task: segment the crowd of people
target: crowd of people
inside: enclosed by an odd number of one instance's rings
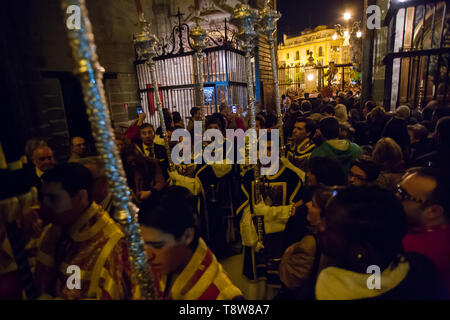
[[[284,96],[282,104],[284,141],[280,142],[279,169],[275,174],[259,175],[258,165],[196,162],[174,166],[168,155],[162,130],[149,124],[144,113],[124,132],[116,130],[116,144],[121,158],[132,200],[139,209],[138,219],[158,298],[183,300],[264,298],[285,299],[449,299],[450,292],[450,107],[433,100],[421,111],[406,104],[390,112],[370,100],[361,105],[358,95],[349,91],[337,93],[335,97],[297,100]],[[56,164],[52,150],[44,139],[34,138],[26,144],[27,170],[38,195],[34,205],[15,222],[25,239],[26,263],[18,263],[13,241],[5,233],[1,240],[5,253],[0,258],[0,296],[4,299],[21,299],[25,287],[32,288],[37,297],[71,299],[140,299],[140,290],[130,262],[124,231],[116,219],[117,213],[101,155],[89,151],[84,137],[71,137],[71,154],[66,162]],[[217,113],[207,116],[205,129],[225,129],[250,129],[249,115],[222,103]],[[239,267],[250,284],[259,284],[260,292],[254,296],[248,294],[228,275],[220,261],[241,254],[243,263]],[[186,127],[179,113],[164,109],[164,120],[171,148],[178,142],[170,139],[174,129],[185,129],[193,135],[195,121],[201,121],[201,109],[194,107]],[[272,130],[278,128],[277,115],[268,110],[259,110],[256,119],[256,130],[265,129],[265,149],[272,154]],[[81,268],[81,285],[77,289],[67,285],[71,275],[67,268],[74,265]],[[379,269],[379,279],[370,285],[371,268]],[[33,277],[24,280],[23,269],[28,266]]]

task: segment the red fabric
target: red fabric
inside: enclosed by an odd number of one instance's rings
[[[211,284],[199,298],[198,300],[216,300],[220,293],[220,290],[213,284]]]
[[[132,140],[132,141],[138,138],[139,136],[139,127],[135,125],[130,125],[132,126],[128,127],[124,134],[126,138]]]
[[[156,114],[155,113],[156,109],[155,106],[153,92],[152,90],[148,90],[147,93],[148,107],[150,115]],[[163,107],[163,102],[162,93],[160,90],[159,93],[161,104],[162,109]],[[153,88],[152,84],[148,84],[146,85],[148,89],[152,89]],[[159,83],[158,88],[162,87],[161,86]]]
[[[236,124],[237,128],[235,129],[241,129],[245,131],[245,126],[244,122],[240,117],[236,117]]]
[[[211,264],[213,260],[213,258],[211,250],[208,249],[204,259],[201,264],[202,268],[197,269],[193,276],[191,278],[189,282],[189,286],[186,287],[189,289],[191,289],[199,280],[203,274],[208,268]]]
[[[405,252],[416,252],[422,254],[430,259],[438,269],[446,287],[448,292],[450,293],[450,225],[445,227],[437,228],[430,230],[418,230],[408,233],[403,240],[403,244]]]

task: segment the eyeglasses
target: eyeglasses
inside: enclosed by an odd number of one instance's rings
[[[399,195],[399,196],[402,201],[407,200],[423,204],[427,202],[427,200],[422,200],[412,196],[400,185],[398,184],[396,187],[396,194]]]

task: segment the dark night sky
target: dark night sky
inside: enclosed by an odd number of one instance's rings
[[[277,10],[281,12],[282,16],[278,24],[278,37],[281,41],[283,33],[290,35],[299,35],[301,31],[309,27],[313,28],[319,25],[327,25],[331,27],[340,22],[344,12],[348,10],[353,16],[359,20],[362,20],[363,14],[363,0],[277,0]]]

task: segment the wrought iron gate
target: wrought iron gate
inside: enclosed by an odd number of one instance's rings
[[[156,63],[156,72],[163,108],[167,108],[173,112],[178,111],[186,124],[190,113],[190,109],[198,105],[197,80],[198,73],[195,52],[192,50],[188,36],[190,27],[186,24],[182,24],[179,14],[179,23],[173,30],[168,40],[160,40],[160,51],[161,55],[154,59]],[[245,66],[245,54],[240,50],[234,37],[228,37],[230,31],[225,20],[225,35],[213,39],[214,31],[209,31],[209,47],[204,51],[203,66],[205,97],[203,104],[205,114],[208,115],[218,111],[218,107],[222,102],[231,105],[238,105],[243,107],[247,105],[247,96]],[[135,64],[139,85],[140,97],[143,110],[149,115],[147,120],[155,126],[159,128],[159,119],[155,111],[156,105],[153,95],[149,69],[144,61],[136,60]],[[185,48],[189,49],[186,53]]]
[[[393,109],[397,106],[406,103],[416,106],[420,103],[436,99],[446,104],[450,102],[449,77],[450,45],[450,13],[448,9],[448,1],[435,0],[431,1],[417,1],[391,4],[385,22],[388,27],[388,52],[384,61],[386,65],[384,105],[389,109]],[[418,101],[422,99],[426,101]]]

